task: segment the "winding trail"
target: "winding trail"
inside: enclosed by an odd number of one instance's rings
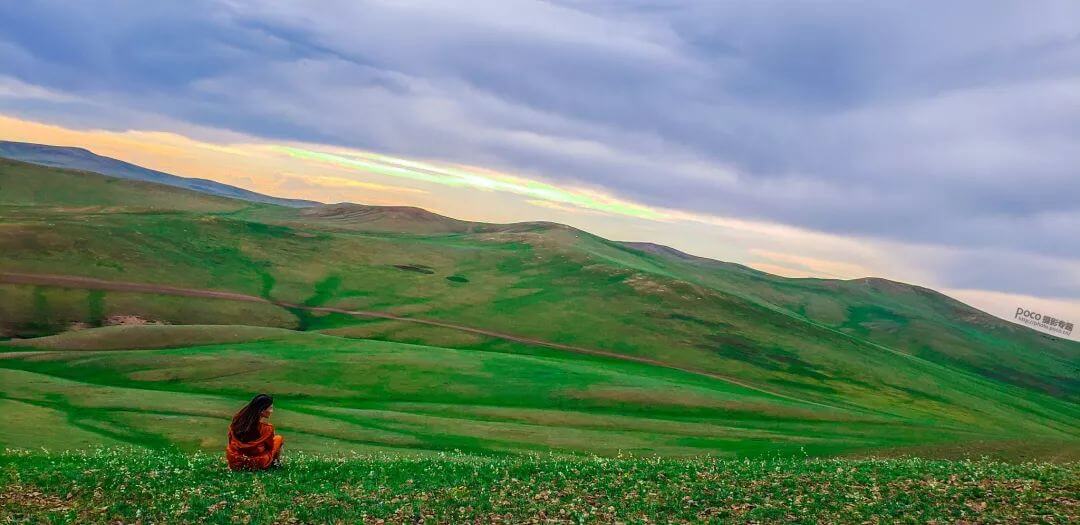
[[[336,313],[359,317],[392,320],[438,327],[530,345],[560,350],[580,354],[614,359],[670,369],[707,377],[761,393],[795,402],[843,411],[848,411],[839,407],[783,394],[752,385],[734,378],[703,370],[675,365],[653,359],[559,343],[497,331],[428,319],[402,316],[382,311],[348,310],[339,308],[310,306],[270,300],[262,297],[225,291],[123,281],[116,281],[68,275],[17,273],[0,272],[0,284],[44,286],[80,289],[170,295],[269,304],[284,308],[305,310],[313,312]]]

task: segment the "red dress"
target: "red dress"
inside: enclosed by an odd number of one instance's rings
[[[234,436],[230,425],[228,437],[228,445],[226,449],[226,457],[230,470],[263,470],[269,468],[275,464],[279,458],[283,441],[282,437],[275,434],[273,425],[260,422],[260,436],[251,442],[243,442]]]

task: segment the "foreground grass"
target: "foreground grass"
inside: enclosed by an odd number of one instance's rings
[[[7,451],[0,456],[0,522],[112,522],[255,523],[332,522],[398,523],[449,522],[804,522],[808,523],[895,522],[1018,522],[1075,523],[1080,517],[1080,464],[1011,464],[983,461],[769,459],[765,460],[564,458],[553,456],[501,458],[448,455],[421,459],[386,456],[320,457],[292,454],[281,470],[257,474],[228,472],[217,455],[106,449],[93,452],[55,454]]]

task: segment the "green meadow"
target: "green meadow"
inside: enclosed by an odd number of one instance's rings
[[[877,450],[948,445],[955,442],[1006,443],[1004,451],[989,449],[979,453],[1017,453],[1016,446],[1037,431],[1043,442],[1029,441],[1024,449],[1073,448],[1068,420],[1044,419],[1038,426],[1006,421],[1004,408],[999,420],[964,423],[948,412],[932,416],[916,412],[900,415],[847,406],[827,406],[776,395],[684,371],[619,360],[505,343],[482,349],[457,349],[264,328],[219,326],[115,326],[21,341],[2,356],[0,400],[9,423],[0,433],[0,446],[59,450],[105,443],[191,451],[223,449],[228,418],[253,392],[271,391],[277,399],[276,426],[288,439],[290,449],[316,453],[343,451],[396,451],[411,455],[453,451],[476,453],[650,454],[670,456],[871,455]],[[142,344],[148,349],[117,349]]]

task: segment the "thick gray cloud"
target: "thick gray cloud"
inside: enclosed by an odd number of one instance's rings
[[[314,141],[485,165],[556,180],[596,186],[645,203],[721,215],[771,220],[830,232],[1010,254],[983,262],[979,272],[944,271],[955,286],[1040,290],[1046,285],[1016,283],[1016,266],[1027,253],[1068,278],[1080,261],[1080,79],[1080,3],[1072,1],[961,2],[521,2],[258,2],[246,0],[186,2],[26,1],[7,4],[0,26],[0,74],[85,100],[87,104],[0,102],[0,110],[104,127],[138,127],[154,116],[272,138]]]

